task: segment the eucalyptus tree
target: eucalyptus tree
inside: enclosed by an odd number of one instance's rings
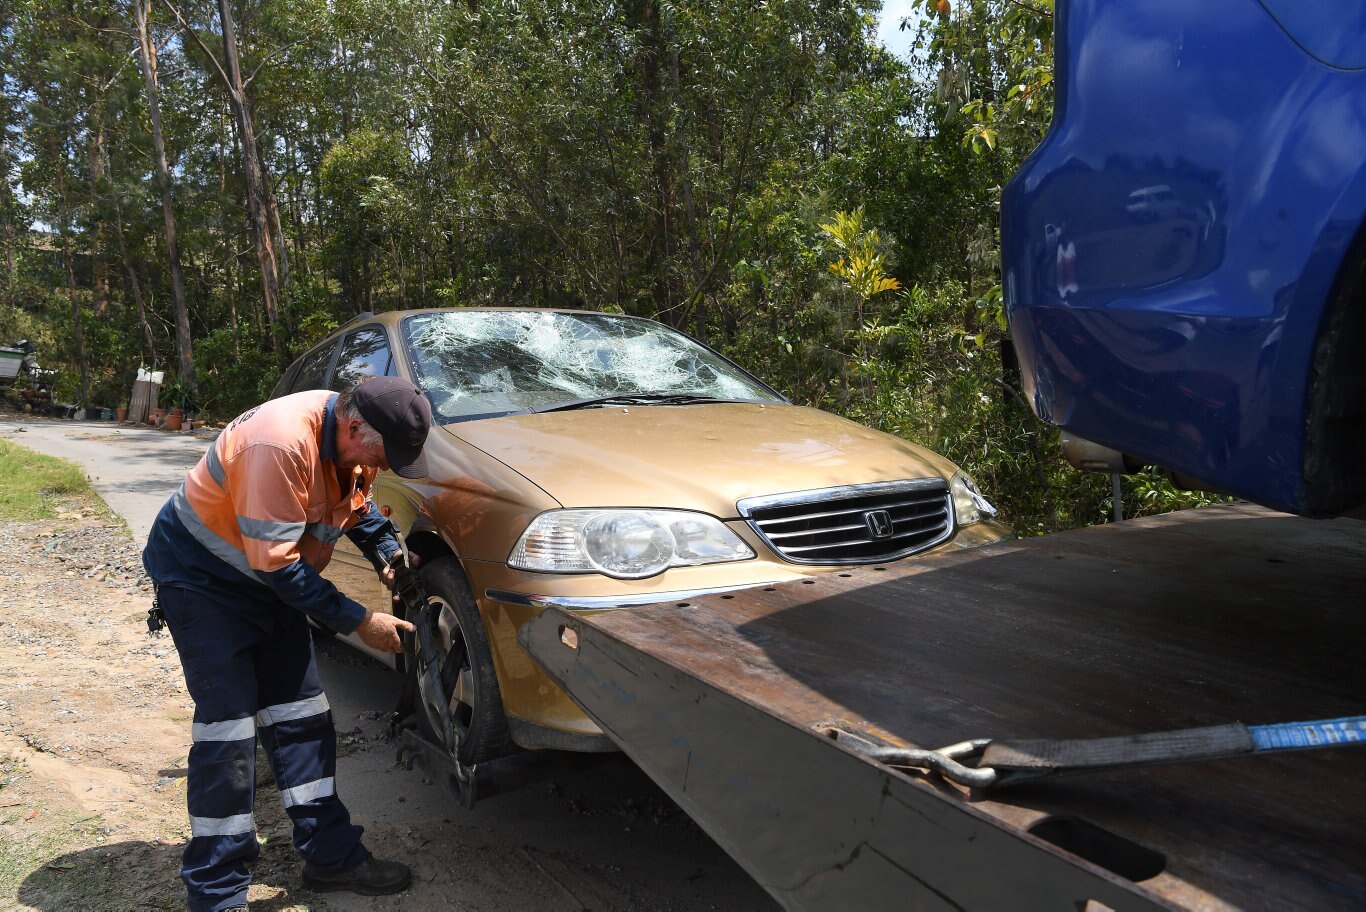
[[[370,113],[408,137],[418,186],[438,189],[424,199],[456,250],[473,248],[474,258],[453,264],[450,282],[468,296],[605,307],[656,315],[705,335],[740,246],[746,202],[784,161],[795,159],[811,164],[822,134],[833,130],[839,89],[857,78],[867,59],[868,10],[859,2],[803,3],[660,2],[653,0],[523,3],[499,0],[468,4],[351,1],[345,24],[377,56],[402,63],[413,78],[395,86],[396,104]]]
[[[91,41],[97,34],[56,0],[37,0],[22,6],[14,23],[14,69],[24,122],[21,180],[36,217],[52,231],[70,313],[69,337],[78,371],[77,402],[87,401],[91,379],[83,312],[86,299],[100,283],[101,235],[97,211],[97,185],[103,170],[103,92],[107,90],[105,56]],[[91,282],[77,280],[77,257],[82,255],[92,263]],[[103,8],[91,11],[102,16]]]
[[[188,305],[183,281],[172,184],[167,158],[161,115],[157,57],[157,43],[150,24],[152,0],[130,0],[132,16],[136,29],[137,54],[145,88],[157,185],[160,191],[170,283],[175,316],[177,361],[182,385],[192,396],[197,392]],[[143,297],[137,274],[129,264],[128,269],[131,291],[135,298],[143,324],[147,326]],[[147,343],[155,351],[150,329],[147,328]],[[121,215],[119,221],[120,243],[124,244]]]
[[[282,242],[279,217],[271,186],[271,179],[259,146],[252,103],[248,90],[255,74],[243,75],[234,13],[228,0],[218,0],[216,12],[222,58],[211,49],[186,12],[179,7],[171,6],[182,28],[182,34],[198,48],[208,71],[216,76],[231,109],[241,161],[241,172],[246,184],[246,203],[257,255],[262,305],[269,325],[273,348],[281,365],[287,362],[287,350],[280,326],[281,295],[288,280],[288,258]]]
[[[16,22],[15,0],[0,0],[0,270],[4,271],[0,284],[0,303],[8,307],[16,307],[18,290],[18,248],[26,227],[26,220],[17,190],[19,157],[17,147],[22,125],[20,114],[19,81],[10,68],[16,53],[14,42]]]

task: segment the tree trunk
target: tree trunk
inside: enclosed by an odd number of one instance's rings
[[[248,208],[256,246],[261,275],[262,297],[275,355],[281,367],[287,364],[286,349],[280,332],[279,319],[282,284],[274,228],[276,223],[255,137],[254,126],[240,71],[235,28],[227,0],[217,0],[224,48],[224,67],[222,71],[235,120],[242,156]]]
[[[656,317],[677,328],[686,315],[677,313],[672,278],[672,214],[674,203],[673,177],[667,144],[666,115],[660,78],[660,61],[664,52],[659,19],[660,12],[656,0],[642,0],[638,9],[642,48],[635,64],[640,81],[640,107],[638,113],[645,126],[646,139],[655,179],[656,205],[648,210],[645,228],[648,241],[646,268],[652,275],[655,292]]]
[[[88,154],[91,178],[88,185],[94,234],[91,245],[92,277],[94,312],[97,318],[103,317],[110,303],[108,275],[108,266],[104,256],[104,221],[100,216],[100,184],[108,176],[103,121],[102,99],[97,98],[92,106]]]
[[[691,157],[681,95],[680,51],[671,20],[663,34],[669,46],[670,64],[670,121],[673,125],[673,138],[683,197],[689,260],[693,278],[692,302],[695,337],[705,343],[707,339],[707,310],[705,304],[708,280],[701,264],[691,172]]]
[[[227,116],[223,109],[219,106],[218,110],[220,127],[219,138],[219,155],[218,159],[220,176],[219,190],[220,194],[227,194],[227,161],[228,157],[227,142],[228,129]]]
[[[11,182],[10,173],[12,156],[9,130],[0,130],[0,254],[3,258],[5,275],[4,282],[0,286],[0,303],[10,307],[15,306],[15,285],[17,277],[17,260],[15,248],[17,241],[16,221],[17,217],[16,207],[17,201]],[[7,119],[11,116],[11,106],[17,100],[0,99],[0,118]],[[6,68],[9,60],[0,60],[0,85],[6,85],[8,74]]]
[[[70,239],[68,230],[64,225],[61,231],[62,256],[67,277],[67,284],[73,322],[73,339],[76,349],[79,372],[79,388],[77,405],[84,407],[89,393],[89,368],[87,355],[84,344],[79,294],[73,266]]]
[[[0,184],[0,253],[3,257],[4,267],[4,281],[0,285],[0,303],[8,307],[16,306],[16,288],[18,275],[16,249],[18,238],[16,227],[16,199],[8,182],[8,174],[0,178],[4,182]],[[0,168],[7,165],[7,151],[3,137],[0,137]]]
[[[235,355],[241,356],[239,318],[237,309],[238,281],[241,267],[234,250],[233,232],[220,210],[219,235],[223,242],[225,268],[224,274]],[[220,193],[227,194],[227,170],[229,129],[225,110],[219,105],[219,143]],[[256,309],[252,307],[253,327],[259,330],[261,322],[256,317]],[[234,143],[233,151],[235,156],[237,147]]]
[[[362,268],[361,289],[362,296],[360,306],[360,311],[373,311],[372,300],[370,268],[370,259],[368,251],[363,250],[361,254],[361,264]]]
[[[148,363],[154,366],[157,360],[156,350],[153,332],[147,316],[146,306],[141,284],[128,254],[122,219],[121,209],[116,202],[116,232],[121,258],[135,304],[147,347]]]
[[[176,350],[179,376],[182,387],[192,395],[197,392],[188,309],[181,268],[171,182],[166,157],[160,114],[155,43],[152,39],[148,22],[150,0],[133,0],[140,52],[139,57],[148,99],[157,179],[161,195],[176,332]],[[141,292],[134,292],[139,296],[138,307],[142,313]],[[121,224],[120,220],[120,241],[122,245]]]
[[[76,348],[79,376],[78,405],[84,407],[89,391],[89,364],[84,344],[79,292],[76,280],[71,249],[70,229],[67,222],[71,209],[68,202],[66,176],[68,163],[63,162],[56,175],[57,193],[61,216],[59,227],[60,251],[67,278],[67,286],[73,321],[72,338]]]
[[[274,238],[276,243],[279,268],[279,285],[282,295],[289,286],[290,280],[290,259],[276,199],[263,163],[258,155],[258,162],[261,169],[261,181],[265,192],[267,209]]]
[[[0,247],[3,251],[5,272],[4,295],[0,297],[0,302],[11,307],[15,304],[14,295],[17,273],[17,261],[15,253],[16,237],[13,223],[9,216],[8,212],[0,213]]]
[[[306,276],[311,274],[308,258],[305,252],[306,242],[306,230],[302,215],[303,208],[300,199],[301,178],[296,147],[287,134],[284,139],[289,172],[289,200],[290,214],[294,235],[294,245],[296,257]]]

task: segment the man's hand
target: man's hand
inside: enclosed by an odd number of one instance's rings
[[[392,653],[404,652],[401,634],[415,632],[415,626],[411,623],[388,614],[378,614],[372,611],[368,611],[355,632],[366,645],[381,652]]]
[[[395,565],[402,560],[402,552],[396,552],[390,563],[379,573],[380,579],[390,592],[394,592],[396,584],[396,574]],[[409,552],[410,572],[416,572],[421,562],[419,554]],[[399,598],[396,594],[393,601],[398,602]]]

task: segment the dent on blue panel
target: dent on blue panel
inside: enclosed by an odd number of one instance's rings
[[[1352,0],[1260,0],[1262,6],[1305,52],[1329,65],[1345,69],[1366,69],[1366,5]]]
[[[1207,10],[1188,3],[1180,16],[1170,15],[1169,4],[1072,3],[1078,22],[1068,24],[1076,60],[1069,77],[1069,107],[1048,148],[1027,166],[1034,178],[1023,185],[1024,211],[1017,217],[1015,242],[1033,259],[1028,304],[1095,307],[1187,307],[1198,313],[1257,307],[1250,295],[1214,297],[1182,294],[1179,301],[1160,293],[1167,287],[1203,277],[1224,266],[1230,228],[1256,201],[1254,193],[1233,194],[1233,180],[1246,192],[1258,175],[1230,172],[1227,165],[1247,149],[1249,125],[1265,120],[1266,110],[1284,91],[1285,66],[1303,65],[1302,58],[1254,6],[1252,16],[1230,17],[1220,3]],[[1235,58],[1247,53],[1259,56],[1266,64],[1248,74]]]

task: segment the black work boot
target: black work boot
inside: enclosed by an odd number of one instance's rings
[[[306,887],[318,892],[337,891],[349,891],[364,895],[385,895],[399,892],[410,886],[411,872],[406,865],[393,861],[383,861],[371,856],[347,871],[335,872],[321,871],[306,861],[303,867],[302,879]]]

